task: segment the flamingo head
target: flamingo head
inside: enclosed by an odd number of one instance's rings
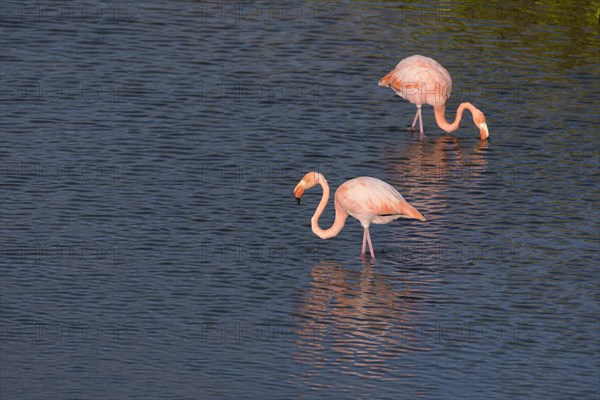
[[[489,138],[489,131],[486,122],[486,118],[484,114],[480,110],[476,110],[476,111],[472,113],[473,117],[473,120],[475,124],[480,131],[480,136],[481,140],[485,140]]]
[[[318,184],[325,182],[325,179],[323,175],[317,172],[311,171],[306,174],[303,178],[296,186],[294,190],[294,194],[298,205],[302,204],[301,203],[301,198],[305,190],[307,190]]]

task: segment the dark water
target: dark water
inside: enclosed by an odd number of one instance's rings
[[[593,2],[438,3],[358,2],[219,3],[174,1],[162,3],[54,3],[18,2],[2,4],[1,214],[1,394],[3,399],[58,398],[263,398],[592,399],[599,394],[598,105],[600,101],[597,4]],[[363,229],[352,218],[338,237],[325,241],[312,234],[309,220],[321,196],[318,188],[305,193],[303,207],[297,207],[291,190],[308,170],[322,171],[334,188],[347,179],[367,174],[390,182],[429,219],[424,223],[406,220],[370,229],[378,259],[374,266],[358,259]],[[404,130],[416,109],[376,83],[405,55],[430,55],[449,69],[454,81],[448,119],[461,101],[471,101],[485,112],[492,137],[482,144],[468,114],[459,130],[446,136],[437,128],[430,106],[423,109],[426,138],[420,141]],[[326,228],[334,220],[331,206],[320,221]]]

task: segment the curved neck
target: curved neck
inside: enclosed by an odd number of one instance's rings
[[[323,239],[327,239],[336,236],[343,228],[348,215],[336,202],[334,202],[336,214],[335,220],[332,226],[328,229],[324,230],[319,226],[318,221],[328,202],[330,192],[328,182],[324,178],[319,180],[319,184],[322,186],[323,192],[322,198],[311,220],[311,226],[313,233]]]
[[[459,105],[454,122],[450,123],[446,121],[445,114],[445,104],[440,106],[434,106],[434,113],[436,121],[439,127],[448,133],[454,131],[459,127],[462,117],[464,110],[468,109],[472,114],[474,110],[478,110],[469,102],[464,102]]]

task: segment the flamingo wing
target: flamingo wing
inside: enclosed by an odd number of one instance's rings
[[[421,213],[409,204],[395,188],[385,182],[375,178],[369,177],[360,177],[348,181],[341,185],[336,192],[335,197],[336,202],[350,215],[360,220],[363,224],[374,223],[387,223],[400,217],[413,218],[425,220]]]
[[[446,103],[450,96],[452,83],[451,78],[448,72],[441,64],[430,58],[418,55],[414,55],[406,58],[400,61],[397,66],[379,81],[379,86],[390,87],[400,96],[412,103],[417,105],[425,103],[432,105],[439,103]]]
[[[398,72],[395,68],[382,78],[381,78],[379,82],[379,86],[392,88],[398,95],[402,96],[402,74]]]

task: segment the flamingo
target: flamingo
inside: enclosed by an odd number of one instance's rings
[[[449,133],[456,130],[459,126],[464,110],[467,109],[472,113],[473,121],[480,131],[481,140],[486,140],[489,136],[485,115],[477,108],[468,102],[461,103],[457,110],[455,121],[451,123],[447,122],[445,116],[445,108],[451,92],[452,81],[449,72],[440,64],[431,58],[418,55],[413,55],[400,61],[397,66],[379,81],[379,86],[392,88],[396,94],[416,105],[417,111],[412,124],[409,130],[415,131],[418,120],[420,135],[424,134],[421,110],[422,103],[433,106],[435,118],[439,127]]]
[[[349,180],[342,184],[335,193],[334,198],[335,211],[336,215],[333,225],[328,229],[324,230],[319,226],[318,221],[328,202],[330,191],[328,183],[324,176],[320,173],[312,171],[307,173],[294,189],[294,193],[299,206],[304,192],[318,184],[322,186],[323,192],[322,198],[311,220],[312,232],[323,239],[328,239],[337,235],[342,230],[349,215],[359,220],[364,230],[362,246],[360,256],[364,259],[366,251],[366,243],[368,242],[371,259],[375,259],[373,248],[369,232],[370,223],[379,224],[387,224],[399,218],[408,218],[426,221],[425,217],[416,209],[407,202],[397,190],[387,183],[376,178],[370,177],[360,177]]]

